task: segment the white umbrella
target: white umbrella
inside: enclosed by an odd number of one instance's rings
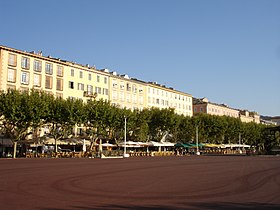
[[[82,148],[83,152],[86,152],[86,143],[84,138],[83,141],[83,147]]]

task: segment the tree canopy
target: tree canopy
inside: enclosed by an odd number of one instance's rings
[[[16,90],[10,90],[0,93],[0,109],[2,130],[15,142],[25,140],[27,136],[35,132],[43,126],[49,126],[49,134],[56,140],[73,135],[73,126],[79,126],[84,128],[84,135],[91,139],[100,138],[115,141],[123,141],[124,123],[125,116],[127,120],[127,131],[129,140],[142,141],[160,141],[165,134],[170,134],[170,141],[174,142],[189,143],[195,141],[195,133],[197,127],[199,132],[199,139],[200,143],[238,143],[241,135],[242,144],[244,143],[261,148],[265,148],[264,133],[266,126],[254,123],[242,123],[240,119],[224,116],[216,116],[204,114],[198,114],[192,117],[175,114],[174,109],[161,109],[155,108],[131,111],[127,109],[121,109],[107,101],[101,100],[90,100],[84,104],[82,100],[74,99],[63,99],[46,93],[41,91],[33,90],[29,92],[20,92]]]

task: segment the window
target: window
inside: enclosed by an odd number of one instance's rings
[[[58,76],[62,77],[63,75],[63,66],[59,66],[58,64],[57,69],[57,76]]]
[[[108,89],[104,88],[103,89],[103,95],[108,95],[108,91],[109,93]]]
[[[118,96],[118,95],[117,91],[113,91],[112,94],[112,96],[113,100],[117,100]]]
[[[143,87],[141,85],[139,88],[139,93],[143,93]]]
[[[13,67],[17,66],[17,55],[13,54],[10,54],[9,52],[9,56],[8,65],[11,66],[15,66]]]
[[[29,73],[27,72],[21,72],[21,84],[27,84],[25,85],[29,84]]]
[[[48,89],[52,89],[52,77],[50,76],[46,76],[45,84],[45,88]]]
[[[48,74],[52,75],[53,73],[53,65],[49,63],[46,63],[45,66],[45,73]]]
[[[97,82],[100,82],[100,77],[101,76],[97,75]]]
[[[88,80],[91,80],[92,78],[92,76],[89,72],[88,76]]]
[[[71,75],[73,78],[75,74],[75,70],[73,69],[71,69]]]
[[[84,84],[80,83],[78,83],[78,90],[80,90],[84,91]]]
[[[136,85],[132,85],[132,92],[135,93],[137,92],[137,88]]]
[[[22,57],[21,63],[21,67],[24,69],[29,69],[30,67],[30,59],[26,57]]]
[[[34,60],[34,68],[33,66],[34,70],[34,71],[41,72],[42,70],[42,62],[38,60]]]
[[[16,71],[17,70],[8,68],[8,76],[7,81],[10,82],[16,82]]]
[[[101,94],[101,89],[102,91],[101,87],[95,87],[95,92],[99,94]]]
[[[104,77],[104,84],[107,84],[107,77]]]
[[[79,76],[81,78],[83,78],[83,73],[84,72],[80,71]]]
[[[124,92],[120,92],[120,99],[123,103],[124,99]]]
[[[139,102],[142,106],[143,102],[143,96],[139,96]]]
[[[128,82],[126,86],[127,86],[127,91],[131,91],[131,86]]]
[[[131,101],[131,95],[128,93],[126,96],[127,102],[130,103]]]
[[[118,87],[118,83],[117,80],[113,80],[112,83],[113,88],[117,88]]]
[[[137,96],[135,95],[131,96],[133,97],[133,103],[135,103],[136,105],[137,101]]]
[[[69,87],[70,89],[74,89],[74,82],[73,81],[69,81]]]
[[[93,94],[93,86],[91,85],[87,85],[87,93],[89,94]]]
[[[56,89],[56,90],[63,91],[63,79],[59,78],[57,78]]]
[[[41,85],[41,75],[37,74],[34,74],[33,81],[33,85],[36,87],[40,87]]]
[[[124,89],[124,82],[120,82],[120,89]]]

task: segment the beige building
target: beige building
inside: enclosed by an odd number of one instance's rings
[[[246,110],[240,110],[239,116],[242,122],[246,122],[247,123],[251,122],[260,123],[260,115],[258,113],[254,112],[250,112]]]
[[[109,100],[109,73],[105,72],[99,71],[92,67],[80,65],[75,63],[50,57],[51,56],[46,57],[41,54],[43,53],[25,52],[2,46],[0,46],[0,89],[3,90],[11,89],[26,90],[33,88],[42,90],[63,98],[77,98],[82,99],[85,101],[90,97],[94,97],[98,99],[102,99]]]
[[[192,106],[192,95],[175,90],[172,88],[168,88],[163,85],[160,85],[154,82],[151,82],[147,83],[147,106],[148,108],[155,107],[162,109],[167,108],[174,108],[176,114],[187,116],[191,116],[193,115]]]
[[[113,105],[115,105],[121,108],[126,108],[131,110],[135,110],[137,109],[142,110],[147,107],[145,95],[146,95],[146,83],[142,81],[135,79],[131,78],[127,75],[119,75],[115,72],[112,72],[110,76],[110,95],[109,99]]]
[[[260,123],[260,117],[256,112],[252,112],[235,109],[228,106],[224,104],[218,104],[210,102],[207,98],[203,98],[201,99],[194,99],[193,102],[193,106],[194,114],[199,113],[203,113],[220,116],[227,116],[231,117],[238,118],[243,122],[251,122]]]
[[[174,108],[177,114],[182,114],[186,116],[193,116],[192,103],[192,96],[188,94],[154,83],[148,83],[132,78],[127,75],[120,75],[115,72],[110,73],[107,69],[99,70],[88,65],[83,65],[49,56],[43,56],[42,52],[27,52],[10,48],[4,46],[0,46],[0,90],[14,89],[23,90],[37,89],[42,90],[65,99],[70,98],[74,98],[81,99],[86,102],[89,98],[98,100],[102,99],[107,100],[121,108],[126,108],[132,110],[155,107],[161,108]]]
[[[207,98],[204,98],[200,99],[194,99],[193,104],[194,115],[196,113],[203,113],[220,116],[227,116],[237,118],[239,117],[239,110],[238,110],[231,108],[224,104],[218,104],[210,102],[209,101]]]

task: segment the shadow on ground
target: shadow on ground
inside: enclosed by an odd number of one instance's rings
[[[225,210],[223,209],[230,210],[279,210],[280,208],[280,204],[278,205],[273,204],[253,203],[242,204],[240,203],[189,203],[184,205],[184,204],[176,206],[161,206],[157,205],[153,206],[146,206],[128,205],[129,206],[122,205],[99,206],[91,207],[77,206],[73,206],[69,207],[72,209],[83,210],[89,210],[110,209],[115,209],[113,210],[122,209],[145,210],[165,210],[182,209],[203,210],[209,210],[213,209],[218,210]],[[64,210],[64,208],[43,208],[40,210]]]

